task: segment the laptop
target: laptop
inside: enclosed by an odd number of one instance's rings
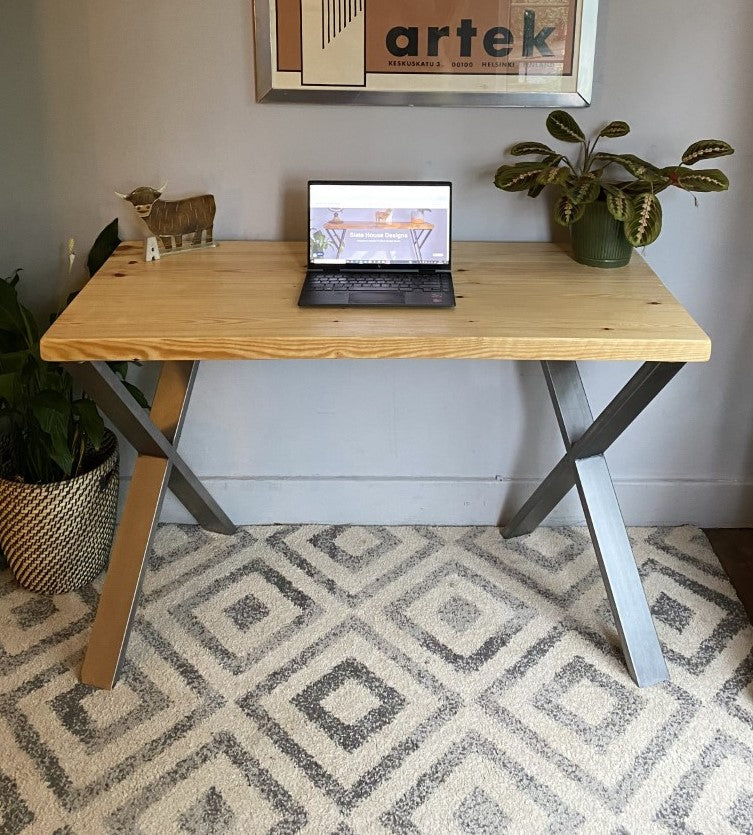
[[[450,265],[451,218],[451,182],[420,182],[322,181],[308,182],[308,220],[309,228],[308,269],[298,303],[302,306],[453,307],[455,302]]]

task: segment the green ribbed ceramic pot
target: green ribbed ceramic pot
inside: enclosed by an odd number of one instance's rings
[[[570,226],[574,260],[578,262],[590,266],[602,268],[614,268],[624,266],[629,263],[633,247],[625,237],[622,223],[614,219],[608,210],[605,201],[598,200],[587,205],[583,217]]]

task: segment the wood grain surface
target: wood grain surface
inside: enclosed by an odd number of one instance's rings
[[[303,242],[226,241],[214,249],[203,249],[147,263],[143,259],[144,242],[124,242],[42,338],[42,356],[49,360],[339,358],[428,358],[706,361],[711,349],[710,340],[636,252],[627,268],[601,270],[576,264],[559,244],[455,242],[452,268],[458,307],[452,309],[298,308],[297,300],[305,272],[306,254]]]

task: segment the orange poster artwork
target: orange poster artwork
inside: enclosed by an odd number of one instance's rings
[[[254,0],[256,49],[257,95],[258,100],[369,103],[576,106],[590,103],[598,0],[371,0]]]

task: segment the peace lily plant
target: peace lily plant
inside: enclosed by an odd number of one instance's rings
[[[601,140],[623,137],[631,131],[625,121],[611,121],[588,140],[572,115],[557,109],[548,115],[546,122],[547,131],[558,141],[579,145],[577,158],[572,159],[539,142],[531,141],[517,143],[508,152],[515,157],[536,157],[536,161],[523,161],[501,165],[496,172],[494,184],[504,191],[527,191],[529,197],[537,197],[547,185],[556,187],[561,193],[554,205],[554,221],[569,228],[583,217],[589,205],[604,200],[610,216],[621,224],[627,241],[634,247],[646,246],[656,240],[662,228],[662,208],[657,195],[670,186],[693,192],[725,191],[730,185],[723,172],[714,168],[690,168],[700,162],[732,154],[734,149],[723,140],[707,139],[695,142],[686,149],[678,165],[659,167],[632,154],[617,154],[595,149]]]

